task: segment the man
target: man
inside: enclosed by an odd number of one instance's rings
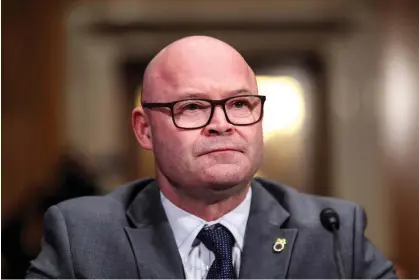
[[[45,216],[45,231],[42,251],[29,268],[28,277],[65,278],[223,278],[336,278],[343,275],[352,278],[395,278],[392,266],[364,236],[365,220],[363,211],[352,203],[302,194],[285,186],[262,179],[252,179],[261,164],[263,147],[262,124],[264,96],[259,95],[254,74],[240,54],[224,42],[206,36],[194,36],[181,39],[164,48],[149,64],[144,74],[142,106],[134,109],[132,118],[135,135],[142,148],[153,151],[155,158],[156,179],[138,180],[105,196],[80,198],[61,203],[49,209]],[[334,256],[334,236],[322,226],[319,215],[324,208],[333,208],[340,217],[340,239],[343,268],[340,274]]]

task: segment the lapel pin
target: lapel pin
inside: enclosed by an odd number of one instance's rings
[[[273,246],[273,250],[276,252],[282,252],[285,247],[286,243],[287,243],[285,238],[277,238],[277,240],[275,242]]]

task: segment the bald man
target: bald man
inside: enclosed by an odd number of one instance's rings
[[[334,199],[307,195],[275,182],[253,177],[261,164],[263,147],[262,121],[265,96],[259,95],[254,73],[240,54],[224,42],[206,36],[192,36],[175,41],[157,54],[144,72],[142,106],[133,109],[132,120],[134,132],[141,147],[154,153],[156,178],[142,179],[120,187],[108,195],[74,199],[51,207],[45,215],[45,227],[42,251],[29,268],[27,278],[162,278],[215,279],[256,278],[395,278],[392,264],[364,237],[365,219],[364,212],[355,204]]]

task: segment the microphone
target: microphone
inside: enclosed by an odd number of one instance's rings
[[[340,279],[346,279],[344,267],[342,259],[341,246],[339,237],[338,232],[340,225],[340,221],[339,216],[335,210],[331,208],[326,208],[321,211],[320,215],[320,219],[322,226],[333,234],[333,241],[334,245],[333,250],[335,262],[337,266],[338,274]]]

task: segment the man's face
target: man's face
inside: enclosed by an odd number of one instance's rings
[[[208,187],[221,189],[230,187],[250,180],[260,166],[262,160],[263,140],[261,122],[247,126],[236,126],[227,122],[223,109],[217,106],[209,124],[203,128],[187,130],[178,128],[174,125],[169,109],[153,110],[145,109],[151,123],[152,147],[157,164],[157,172],[161,172],[176,186],[182,188],[203,188]],[[190,98],[200,98],[218,100],[242,94],[257,94],[257,87],[253,73],[244,62],[227,55],[215,58],[207,57],[202,58],[198,61],[188,59],[182,60],[182,55],[172,60],[172,65],[165,65],[156,77],[153,88],[153,102],[170,102]]]

